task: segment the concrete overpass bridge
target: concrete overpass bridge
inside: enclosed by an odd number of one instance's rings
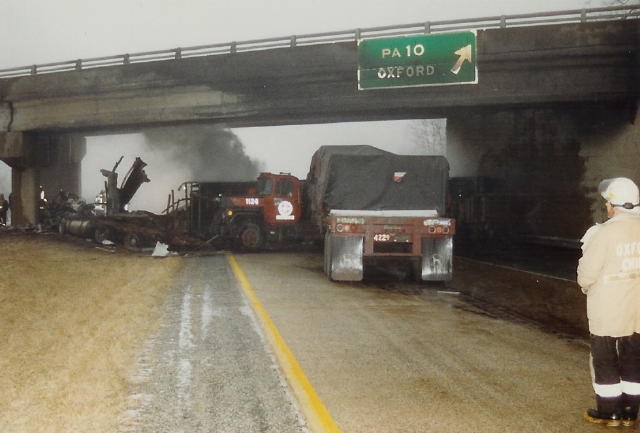
[[[36,216],[35,198],[37,186],[50,177],[67,190],[78,190],[84,134],[142,130],[147,127],[200,122],[247,126],[420,118],[447,118],[448,151],[454,170],[501,181],[507,230],[540,238],[575,239],[598,213],[595,190],[599,178],[626,175],[640,181],[636,160],[640,160],[638,123],[640,6],[632,6],[425,23],[223,44],[70,61],[0,71],[0,157],[12,167],[17,220],[34,223]],[[363,39],[457,31],[470,28],[477,32],[477,80],[475,84],[358,90],[358,40]]]

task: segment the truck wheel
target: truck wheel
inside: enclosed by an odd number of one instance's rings
[[[139,235],[133,233],[129,233],[124,236],[123,243],[125,248],[132,251],[136,251],[140,250],[141,246],[141,240],[139,236]]]
[[[109,240],[111,236],[110,231],[107,227],[97,227],[95,230],[94,235],[94,239],[97,243],[102,244],[104,241]]]
[[[264,237],[262,231],[258,225],[253,223],[248,223],[241,228],[238,239],[239,241],[239,247],[244,250],[253,251],[259,250],[262,246],[264,242]]]

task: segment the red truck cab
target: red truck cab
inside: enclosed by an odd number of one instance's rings
[[[302,217],[302,183],[297,177],[287,174],[261,173],[254,188],[243,195],[227,197],[223,205],[222,227],[224,231],[223,236],[237,240],[241,248],[247,250],[256,250],[262,247],[267,240],[278,242],[295,239],[299,240],[303,232],[300,226]]]
[[[266,229],[272,229],[284,225],[289,225],[299,223],[302,217],[301,204],[302,200],[301,193],[301,181],[296,177],[289,174],[283,174],[261,173],[258,179],[258,196],[262,199],[263,219],[263,223]]]

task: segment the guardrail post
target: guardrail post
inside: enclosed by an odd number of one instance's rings
[[[82,69],[82,59],[77,59],[75,63],[75,70],[77,71],[81,71]]]
[[[500,18],[500,28],[505,28],[507,27],[506,18],[503,14]]]
[[[32,65],[30,70],[30,74],[32,75],[36,75],[37,73],[37,65]]]
[[[128,65],[126,64],[130,64],[130,55],[128,54],[124,54],[123,57],[123,64]]]
[[[233,53],[237,53],[237,43],[236,41],[232,41],[230,45],[230,53],[235,54]]]
[[[587,22],[587,13],[586,9],[582,9],[581,14],[580,22],[581,21],[583,23]]]
[[[426,34],[430,34],[431,32],[431,24],[428,20],[424,25],[424,33]]]
[[[182,49],[181,48],[177,48],[176,50],[175,48],[175,57],[174,55],[175,60],[180,60],[182,58],[181,51],[182,53]]]
[[[360,40],[361,38],[361,28],[360,30],[359,28],[355,30],[355,37],[356,41]]]
[[[295,35],[292,35],[290,41],[290,46],[291,48],[296,47],[297,39]]]

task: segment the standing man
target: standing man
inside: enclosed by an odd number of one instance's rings
[[[577,269],[578,284],[587,296],[587,313],[591,338],[591,366],[597,409],[588,409],[583,415],[587,421],[611,427],[625,426],[632,427],[636,422],[640,400],[640,201],[638,186],[628,178],[606,179],[600,183],[598,190],[606,202],[608,220],[604,223],[591,227],[582,239],[583,254]]]

